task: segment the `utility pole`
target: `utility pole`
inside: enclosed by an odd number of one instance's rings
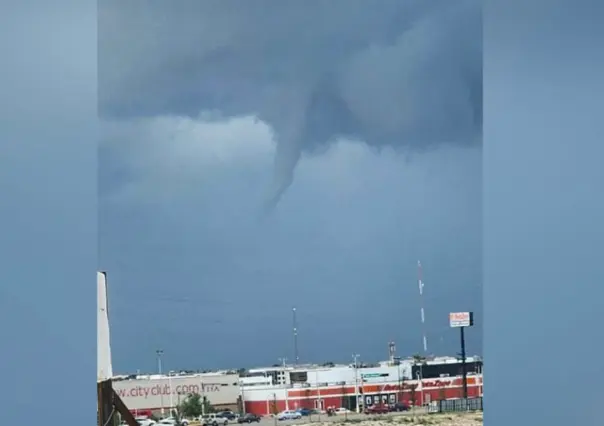
[[[403,394],[402,390],[401,369],[401,358],[396,356],[395,361],[397,368],[398,389],[397,399],[396,397],[397,402],[403,402],[403,397],[402,399]]]
[[[358,361],[359,354],[354,354],[352,355],[353,359],[354,370],[355,380],[355,391],[356,409],[356,413],[360,413],[359,393],[358,380],[358,364],[357,359]]]
[[[277,420],[278,422],[277,415],[278,411],[277,404],[277,398],[275,393],[273,393],[273,410],[274,425],[277,426]]]

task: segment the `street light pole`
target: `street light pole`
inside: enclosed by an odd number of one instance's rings
[[[159,376],[163,375],[162,374],[162,362],[163,350],[157,348],[156,353],[157,358],[158,372]],[[161,387],[160,388],[160,397],[161,413],[162,417],[163,417],[165,413],[164,409],[163,394]]]
[[[245,393],[245,384],[241,381],[241,377],[240,380],[240,384],[241,404],[241,414],[244,415],[246,414],[245,396],[244,391]]]
[[[356,413],[360,413],[359,395],[358,378],[358,365],[357,360],[360,355],[358,354],[354,354],[352,355],[354,363],[355,387],[355,391],[356,409]]]
[[[204,383],[203,379],[200,379],[200,386],[202,402],[202,417],[205,416],[206,412],[205,413],[206,404],[206,400]]]
[[[174,408],[173,399],[172,379],[173,371],[169,371],[168,379],[169,381],[169,387],[170,397],[169,395],[170,401],[170,416],[172,416],[172,412]]]
[[[157,360],[158,370],[158,374],[161,375],[162,373],[162,358],[164,351],[160,349],[158,349],[157,351],[156,349]]]

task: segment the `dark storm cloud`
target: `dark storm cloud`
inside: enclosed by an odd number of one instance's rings
[[[292,181],[295,167],[302,153],[316,151],[338,136],[352,137],[377,147],[388,145],[401,150],[424,150],[446,143],[467,145],[479,143],[482,123],[482,55],[481,10],[479,1],[422,0],[418,1],[383,0],[281,1],[267,0],[245,1],[181,1],[177,2],[107,1],[101,3],[99,27],[99,93],[101,113],[106,117],[117,118],[176,114],[197,117],[200,111],[215,111],[218,116],[254,115],[271,125],[277,142],[274,188],[269,192],[270,204],[276,202]]]

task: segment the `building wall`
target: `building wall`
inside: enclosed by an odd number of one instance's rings
[[[355,383],[355,369],[351,366],[338,366],[327,369],[320,368],[307,370],[307,383],[315,387],[317,383],[324,384],[334,384],[342,382],[351,383]],[[382,382],[396,380],[400,377],[407,379],[411,379],[411,364],[402,364],[399,366],[387,366],[371,368],[358,368],[356,373],[360,382],[362,375],[381,373],[389,375],[386,377],[372,378],[371,381],[377,381]]]
[[[156,410],[162,407],[167,408],[172,405],[176,406],[191,393],[196,393],[206,397],[212,405],[221,406],[236,406],[240,393],[239,376],[235,374],[222,374],[218,375],[206,375],[174,376],[170,381],[167,377],[147,379],[121,380],[112,382],[115,390],[130,410],[140,410],[147,409]]]
[[[246,391],[244,397],[246,412],[262,415],[270,414],[288,409],[312,408],[345,407],[355,411],[357,400],[354,386],[330,386],[321,388],[287,389],[287,395],[284,388],[269,388]],[[431,401],[459,398],[463,397],[462,377],[441,379],[424,379],[421,384],[417,381],[406,381],[401,388],[397,382],[377,384],[366,384],[359,387],[359,405],[370,405],[380,402],[393,403],[397,401],[403,401],[416,405],[422,405]],[[474,397],[482,396],[482,376],[468,377],[468,397]]]

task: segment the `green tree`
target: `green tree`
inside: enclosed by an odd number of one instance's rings
[[[426,358],[423,356],[419,354],[415,354],[412,358],[413,358],[413,363],[414,365],[418,365],[425,364],[426,362]]]
[[[203,404],[201,396],[196,393],[194,393],[187,396],[184,401],[182,401],[178,410],[181,416],[190,418],[197,417],[202,415],[203,409]]]

